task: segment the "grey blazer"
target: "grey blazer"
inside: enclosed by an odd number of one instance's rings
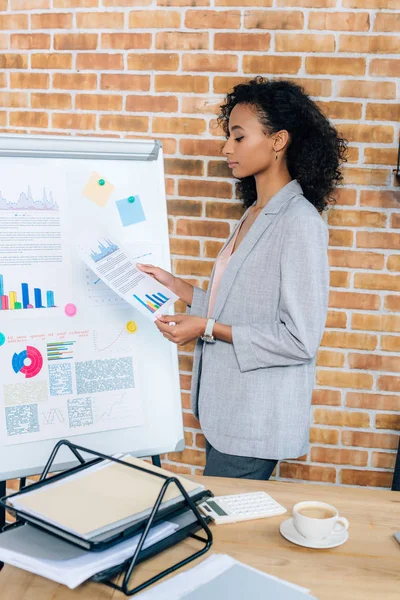
[[[236,455],[272,459],[294,458],[308,452],[311,397],[315,379],[315,362],[327,315],[329,280],[329,268],[327,254],[328,230],[317,210],[303,195],[301,185],[294,179],[273,196],[254,222],[230,260],[220,282],[212,315],[218,322],[232,326],[233,344],[218,340],[212,345],[198,340],[195,347],[192,380],[192,409],[211,445],[221,452]],[[206,316],[210,293],[195,287],[189,314]]]

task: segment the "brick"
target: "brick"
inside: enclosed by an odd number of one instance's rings
[[[174,53],[147,53],[143,54],[132,54],[128,56],[128,69],[134,70],[159,71],[176,71],[179,65],[179,55]]]
[[[327,483],[335,483],[336,479],[336,472],[335,468],[292,463],[280,462],[280,477],[283,478],[297,479],[309,481],[315,481]]]
[[[354,277],[354,287],[363,289],[386,290],[400,291],[400,279],[397,275],[376,274],[360,273],[356,273]]]
[[[377,429],[400,430],[400,415],[396,414],[377,414],[376,417],[375,425]]]
[[[347,316],[345,312],[333,311],[328,311],[328,314],[326,323],[326,327],[335,328],[346,328],[347,322]]]
[[[293,34],[287,33],[275,33],[275,50],[279,52],[305,52],[309,53],[314,52],[334,52],[335,48],[335,38],[333,35],[315,34],[303,34],[297,33]]]
[[[227,238],[230,232],[228,224],[216,221],[207,221],[183,219],[179,219],[177,222],[177,235],[213,238]]]
[[[204,256],[208,258],[216,258],[224,244],[223,242],[219,242],[208,240],[207,239],[204,243]]]
[[[215,6],[236,6],[240,7],[253,6],[257,6],[268,7],[272,6],[273,0],[215,0]]]
[[[202,434],[196,434],[195,441],[196,439],[195,443],[196,447],[205,449],[204,448],[206,447],[206,439],[204,435]]]
[[[308,95],[321,97],[324,96],[332,96],[332,81],[328,79],[294,78],[288,78],[296,83],[301,86]]]
[[[329,74],[334,75],[351,75],[349,76],[365,75],[366,63],[364,58],[319,57],[306,57],[305,66],[306,64],[306,72],[310,74],[321,74],[325,75]]]
[[[338,127],[342,135],[351,142],[374,143],[391,143],[393,140],[393,127],[389,126],[359,124],[347,123],[341,123]]]
[[[179,194],[183,196],[192,196],[223,198],[230,198],[232,195],[232,187],[230,183],[213,181],[193,180],[180,180],[178,186]]]
[[[349,97],[375,99],[396,99],[396,89],[394,81],[381,81],[377,82],[375,81],[353,80],[348,80],[340,81],[337,83],[338,89],[338,95],[342,97]]]
[[[92,12],[77,12],[76,16],[77,28],[80,29],[122,29],[124,25],[124,14],[121,12],[113,12],[109,11],[105,12]]]
[[[335,348],[345,348],[365,350],[375,350],[377,346],[378,337],[375,335],[351,332],[325,331],[321,342],[321,346]]]
[[[102,0],[103,7],[104,6],[108,6],[113,8],[116,7],[129,7],[131,8],[133,4],[132,0]],[[134,5],[137,6],[147,6],[152,4],[154,0],[135,0]],[[98,0],[94,0],[96,1],[96,6]]]
[[[382,9],[398,8],[397,0],[343,0],[343,6],[351,8],[361,8]]]
[[[350,269],[365,269],[380,270],[384,267],[385,255],[373,252],[369,252],[331,249],[328,253],[330,265],[338,267],[346,267]]]
[[[52,127],[56,129],[90,130],[96,129],[96,115],[90,114],[78,114],[54,113],[52,116]]]
[[[346,446],[353,446],[369,448],[379,448],[392,449],[397,448],[398,442],[398,436],[391,434],[374,433],[366,432],[344,430],[342,433],[342,443]]]
[[[342,34],[339,38],[339,51],[350,53],[368,53],[377,54],[381,53],[385,54],[398,53],[400,50],[400,40],[399,36],[377,35],[372,36],[364,35],[360,36],[348,35]]]
[[[173,113],[178,111],[178,99],[172,96],[148,95],[145,96],[141,95],[132,95],[126,97],[126,111],[139,112],[158,112]]]
[[[6,15],[0,15],[0,30],[24,30],[28,29],[28,14],[8,14]]]
[[[329,225],[351,227],[385,227],[386,223],[386,215],[381,212],[375,212],[356,210],[358,211],[344,210],[340,210],[336,208],[336,209],[329,212],[328,219]]]
[[[337,445],[339,441],[339,431],[335,429],[322,428],[310,427],[310,443],[317,443],[329,445]]]
[[[173,11],[158,9],[154,10],[149,10],[131,11],[129,15],[129,28],[132,29],[143,28],[147,29],[154,28],[160,28],[164,29],[173,28],[179,28],[181,24],[181,14],[177,11]]]
[[[10,126],[21,127],[46,128],[48,125],[48,117],[47,113],[43,112],[14,111],[10,113],[9,118]]]
[[[213,218],[227,219],[232,219],[239,220],[243,214],[243,208],[242,204],[237,203],[219,202],[207,202],[206,205],[206,217]]]
[[[40,53],[36,54],[31,54],[31,69],[42,69],[46,70],[55,69],[72,69],[72,54],[60,53],[61,54]]]
[[[389,32],[393,32],[395,31],[400,32],[400,14],[395,12],[391,13],[381,13],[377,12],[375,16],[373,31]]]
[[[163,461],[161,464],[162,464],[162,468],[163,468],[174,473],[186,475],[190,475],[191,473],[191,468],[177,465],[170,464],[172,463],[167,463]]]
[[[372,147],[370,148],[366,147],[364,150],[364,164],[379,164],[386,165],[395,164],[397,160],[397,150],[394,148],[376,148]]]
[[[179,31],[177,32],[161,32],[156,34],[156,48],[164,50],[209,50],[209,34],[205,32],[193,32]]]
[[[88,70],[122,70],[123,66],[123,58],[122,54],[114,54],[102,53],[96,52],[98,53],[86,53],[77,55],[76,64],[77,69]]]
[[[361,190],[360,195],[360,206],[372,206],[382,208],[398,208],[398,203],[400,203],[400,192],[393,191],[389,190],[382,191],[370,190]]]
[[[215,76],[213,80],[213,92],[220,94],[225,94],[231,91],[234,86],[240,83],[248,82],[248,78],[244,77],[222,76]]]
[[[240,11],[233,11],[229,10],[225,11],[201,10],[187,10],[185,14],[185,27],[192,29],[239,29],[240,27],[241,16]]]
[[[366,409],[377,410],[400,411],[400,395],[374,394],[355,392],[347,392],[346,397],[346,406],[353,408],[362,408]]]
[[[344,185],[356,185],[373,186],[386,185],[388,184],[391,172],[390,169],[381,170],[379,169],[369,169],[365,168],[344,168],[343,172],[344,178]]]
[[[394,228],[400,228],[400,215],[398,214],[392,214],[391,217],[391,227]]]
[[[48,13],[31,14],[31,29],[65,29],[72,28],[72,13],[50,13],[46,12]],[[25,26],[18,29],[27,29],[27,27]]]
[[[134,74],[105,74],[101,75],[100,85],[101,89],[109,90],[122,91],[126,90],[131,91],[148,91],[150,88],[150,77],[148,74],[144,75],[132,75]]]
[[[361,103],[351,102],[340,102],[336,101],[322,102],[321,101],[317,103],[319,107],[326,116],[330,119],[361,119],[362,107]]]
[[[28,94],[23,92],[0,92],[0,105],[4,108],[8,107],[13,108],[23,108],[28,106]]]
[[[370,17],[368,12],[362,12],[358,13],[350,12],[332,12],[314,11],[316,12],[311,12],[309,16],[308,29],[313,30],[352,31],[350,32],[361,31],[368,31],[370,26]]]
[[[50,5],[49,0],[10,0],[10,6],[11,10],[16,10],[16,11],[20,10],[43,9],[48,9]]]
[[[7,50],[9,47],[9,43],[8,34],[6,33],[0,33],[0,49],[5,50]]]
[[[370,425],[369,413],[353,412],[337,410],[321,409],[314,409],[314,423],[321,425],[329,425],[338,426],[368,428]]]
[[[261,72],[267,74],[297,74],[301,65],[301,57],[295,56],[287,56],[283,57],[275,56],[257,56],[245,55],[243,58],[243,71],[246,73],[259,73]]]
[[[60,73],[56,73],[53,75],[52,86],[55,89],[87,90],[92,90],[96,88],[97,84],[97,78],[96,74]]]
[[[206,456],[204,451],[191,449],[186,449],[181,452],[173,452],[168,454],[169,459],[177,462],[188,463],[192,465],[204,466],[206,461]]]
[[[116,115],[104,115],[100,117],[100,130],[107,130],[112,131],[147,132],[148,130],[148,118],[143,116],[139,117],[134,116]]]
[[[182,69],[184,71],[197,71],[220,72],[233,72],[237,71],[238,65],[238,57],[233,55],[199,54],[183,54]]]
[[[381,336],[381,349],[390,352],[400,352],[400,337],[398,336],[383,336],[385,335]]]
[[[314,389],[312,395],[312,405],[341,406],[341,392],[338,390]]]
[[[194,175],[200,176],[204,174],[204,164],[202,160],[191,160],[176,158],[168,158],[170,159],[165,159],[164,164],[165,172],[166,174],[183,175]]]
[[[199,421],[195,418],[193,414],[191,412],[189,413],[183,413],[183,421],[184,427],[195,429],[200,429],[200,425]]]
[[[396,452],[391,453],[379,452],[372,452],[372,466],[377,468],[394,469],[395,464],[396,460]]]
[[[0,69],[28,69],[28,56],[25,54],[0,54]]]
[[[319,386],[323,386],[344,388],[363,389],[371,389],[373,384],[373,377],[371,374],[354,372],[347,372],[328,370],[324,370],[318,369],[316,380]]]
[[[317,356],[316,365],[322,367],[343,367],[345,362],[345,355],[342,353],[323,350],[319,350]]]
[[[331,291],[329,297],[329,307],[338,308],[370,310],[378,310],[380,307],[380,298],[378,295],[370,294],[364,294],[352,292]]]
[[[186,275],[208,277],[210,277],[213,266],[213,262],[209,261],[194,260],[176,259],[174,261],[174,272],[178,275]]]
[[[397,77],[399,72],[400,66],[400,59],[381,59],[372,59],[370,63],[369,70],[369,74],[373,76],[384,77]]]
[[[354,236],[352,231],[347,230],[343,230],[329,229],[329,245],[334,246],[349,247],[353,245],[353,238]]]
[[[202,207],[203,205],[201,201],[189,200],[178,199],[176,200],[168,200],[168,212],[170,215],[181,216],[187,216],[198,217],[202,215]]]
[[[190,390],[191,388],[191,376],[181,374],[180,377],[180,386],[182,390]],[[186,416],[188,415],[184,414],[183,415],[183,420],[184,426],[190,426],[187,422]],[[190,416],[194,419],[195,419],[193,415]],[[200,424],[196,425],[199,426],[199,425]]]
[[[76,94],[75,107],[81,110],[96,110],[100,111],[105,110],[122,110],[122,96],[118,95],[104,94]]]
[[[387,295],[385,298],[384,302],[384,306],[387,310],[400,312],[400,298],[397,294],[397,296],[391,295]]]
[[[193,367],[193,358],[192,356],[184,355],[180,355],[179,358],[179,370],[182,372],[191,372]],[[192,443],[190,444],[186,444],[188,445],[192,445]]]
[[[98,35],[93,33],[78,33],[74,34],[54,34],[54,50],[95,50],[97,46]]]
[[[170,250],[172,255],[176,255],[199,256],[200,252],[200,245],[199,241],[195,240],[187,239],[176,238],[170,237]]]
[[[217,115],[220,111],[220,100],[207,97],[198,97],[191,96],[187,97],[183,97],[181,101],[181,113],[194,113],[209,114],[213,114]]]
[[[210,177],[223,177],[230,178],[232,177],[232,173],[227,164],[225,160],[223,161],[213,160],[215,161],[209,161],[207,168],[207,175]]]
[[[350,285],[350,272],[346,271],[331,270],[330,275],[330,287],[341,287],[348,288]]]
[[[364,248],[392,249],[398,249],[400,246],[400,234],[394,233],[372,232],[363,231],[359,231],[357,234],[357,247]]]
[[[204,93],[208,92],[208,77],[204,76],[178,75],[155,75],[155,92],[174,92],[197,93]]]
[[[340,483],[350,485],[368,486],[390,488],[391,486],[393,475],[390,473],[379,471],[342,469],[340,473]]]
[[[217,140],[184,139],[179,141],[179,147],[181,154],[186,155],[190,155],[215,156],[220,156],[223,144]]]
[[[400,391],[400,377],[391,376],[387,375],[383,375],[378,378],[377,388],[381,391],[397,392]]]
[[[394,315],[380,315],[358,314],[357,313],[352,315],[352,329],[360,329],[370,331],[377,331],[400,332],[400,316]]]
[[[156,133],[193,134],[198,135],[204,132],[206,127],[206,123],[205,120],[201,119],[185,117],[153,117],[152,131]]]
[[[312,462],[328,463],[342,465],[362,466],[366,466],[368,462],[368,452],[366,451],[351,450],[345,449],[338,449],[319,447],[312,447],[310,457]]]
[[[400,120],[400,104],[387,104],[367,103],[366,120],[392,121],[396,121],[396,122]]]
[[[359,369],[364,369],[370,371],[378,370],[379,371],[387,371],[400,372],[400,357],[371,354],[360,354],[350,353],[348,357],[350,368]]]
[[[244,24],[245,28],[250,29],[285,30],[302,30],[304,26],[304,17],[302,11],[267,11],[250,9],[244,12]]]
[[[106,49],[121,49],[125,50],[136,49],[148,49],[151,47],[152,37],[150,33],[129,33],[119,32],[117,33],[105,33],[101,35],[101,48]]]
[[[0,125],[4,127],[7,125],[7,115],[6,111],[1,111],[0,114]],[[28,133],[25,131],[21,131],[21,129],[19,129],[16,131],[15,131],[8,129],[7,131],[10,133]]]
[[[99,0],[53,0],[53,8],[90,8],[97,7],[99,3]]]
[[[72,109],[72,103],[70,94],[56,93],[31,93],[31,108],[54,109]]]

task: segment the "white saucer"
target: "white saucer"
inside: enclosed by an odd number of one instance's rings
[[[309,548],[320,549],[324,549],[333,548],[343,544],[347,541],[349,534],[347,530],[343,530],[341,533],[328,536],[328,537],[321,540],[309,540],[302,536],[295,528],[293,522],[293,518],[289,518],[280,524],[280,532],[282,536],[292,543]]]

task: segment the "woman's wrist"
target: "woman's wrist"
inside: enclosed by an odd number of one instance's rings
[[[172,291],[184,302],[189,305],[191,305],[193,298],[193,294],[194,286],[186,282],[185,281],[174,276],[174,283],[171,291]]]

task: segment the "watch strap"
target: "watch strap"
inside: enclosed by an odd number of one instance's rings
[[[208,337],[212,337],[213,330],[215,322],[215,319],[209,318],[207,321],[206,327],[205,329],[204,336]]]

